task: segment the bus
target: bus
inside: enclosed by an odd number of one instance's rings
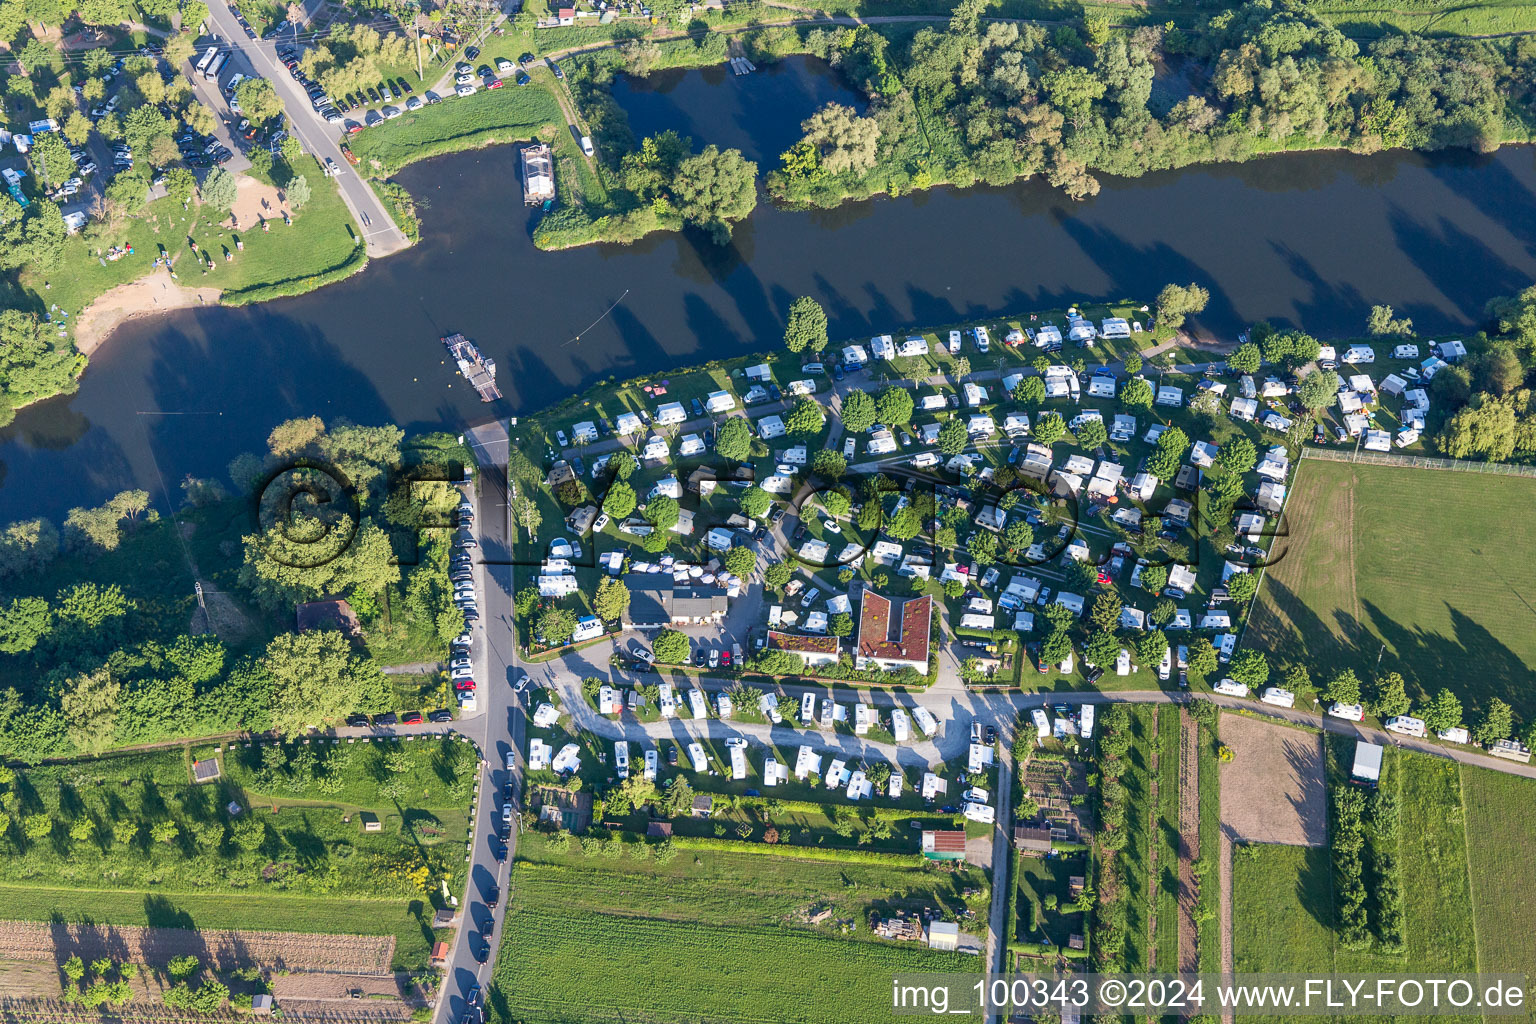
[[[215,46],[210,46],[205,52],[199,61],[196,66],[196,70],[199,74],[203,74],[218,54],[218,48]]]
[[[228,60],[228,54],[222,52],[217,54],[202,73],[205,79],[211,81],[216,82],[222,69]]]

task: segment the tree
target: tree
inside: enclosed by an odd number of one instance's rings
[[[56,557],[59,547],[59,531],[47,520],[39,518],[13,522],[0,529],[0,577],[12,576],[40,571]]]
[[[1137,377],[1126,382],[1120,393],[1120,400],[1123,406],[1133,408],[1149,408],[1153,405],[1154,395],[1151,384],[1145,378]]]
[[[825,347],[828,340],[828,320],[823,307],[813,297],[801,296],[793,301],[790,307],[784,337],[785,346],[789,351],[797,353],[808,350],[819,354]]]
[[[829,103],[803,122],[804,141],[816,149],[822,169],[831,174],[867,171],[875,166],[880,130],[877,120],[873,117],[860,117],[852,107]]]
[[[995,559],[997,551],[997,536],[988,530],[982,529],[975,532],[969,539],[967,543],[967,551],[979,566],[984,566],[991,564]]]
[[[300,735],[312,725],[319,725],[338,720],[360,706],[360,697],[383,683],[378,668],[369,660],[353,656],[350,644],[342,632],[331,630],[315,630],[303,633],[282,633],[272,639],[260,661],[271,679],[270,714],[273,727],[281,736]]]
[[[1284,688],[1293,694],[1298,701],[1308,700],[1314,692],[1314,685],[1308,671],[1304,665],[1298,663],[1291,666],[1286,672],[1283,683]]]
[[[1015,385],[1011,397],[1017,402],[1032,407],[1037,407],[1044,401],[1046,394],[1045,384],[1043,378],[1039,376],[1027,376]]]
[[[1229,598],[1239,606],[1246,606],[1256,592],[1258,585],[1258,576],[1251,572],[1235,573],[1227,583]]]
[[[969,442],[969,436],[965,426],[958,417],[952,417],[940,428],[937,438],[937,444],[940,452],[947,456],[953,456],[962,452]]]
[[[1160,565],[1148,565],[1142,571],[1140,578],[1140,586],[1151,594],[1159,594],[1167,584],[1169,574],[1167,567]]]
[[[514,523],[524,529],[531,544],[542,523],[542,513],[534,499],[527,495],[522,495],[514,500],[511,511]]]
[[[853,621],[850,613],[836,613],[829,621],[829,630],[833,636],[842,637],[851,636],[853,629]]]
[[[1231,678],[1256,690],[1268,683],[1270,667],[1264,653],[1252,648],[1246,648],[1234,657],[1229,666],[1229,674]]]
[[[1419,709],[1418,715],[1425,723],[1429,730],[1438,733],[1460,726],[1463,718],[1463,709],[1460,701],[1452,691],[1442,687],[1428,702]]]
[[[622,520],[629,516],[635,509],[637,502],[636,494],[632,486],[624,482],[614,482],[605,496],[602,507],[603,512],[615,520]]]
[[[616,622],[621,620],[630,603],[630,591],[621,579],[616,577],[605,577],[599,583],[593,599],[593,611],[606,623]]]
[[[553,606],[542,609],[535,623],[535,634],[545,647],[557,647],[568,643],[574,634],[576,619],[575,614],[568,609]]]
[[[217,210],[227,212],[232,209],[238,194],[238,185],[233,175],[221,167],[214,167],[208,174],[199,190],[202,202]]]
[[[46,600],[38,597],[17,597],[0,605],[0,653],[17,654],[32,650],[51,629],[51,613]]]
[[[876,401],[881,422],[890,427],[905,425],[911,421],[914,409],[912,393],[906,388],[893,385],[883,390]]]
[[[722,151],[711,144],[701,153],[683,160],[680,164],[672,188],[676,205],[686,224],[706,230],[716,244],[723,245],[730,240],[730,224],[749,215],[757,202],[756,181],[757,165],[744,159],[738,149]]]
[[[719,457],[735,462],[745,462],[750,458],[752,436],[748,420],[742,417],[730,417],[720,428],[716,438],[715,451]]]
[[[740,578],[746,578],[755,570],[757,563],[757,553],[749,547],[735,546],[726,554],[723,564],[726,571]]]
[[[1070,638],[1065,630],[1057,629],[1041,644],[1040,657],[1047,665],[1058,664],[1063,661],[1071,654],[1072,648]]]
[[[1149,459],[1147,468],[1149,473],[1161,480],[1172,480],[1176,475],[1183,455],[1190,445],[1189,436],[1178,426],[1170,426],[1159,435],[1153,453]]]
[[[166,844],[174,842],[180,836],[180,829],[174,821],[167,819],[153,823],[150,830],[151,839],[155,842]]]
[[[1398,672],[1391,672],[1376,682],[1376,693],[1372,706],[1374,714],[1383,720],[1408,714],[1411,702],[1406,692],[1405,680]]]
[[[1227,365],[1233,370],[1246,374],[1252,374],[1258,370],[1262,362],[1262,352],[1259,346],[1251,342],[1247,342],[1241,345],[1228,356]]]
[[[1186,286],[1171,284],[1165,286],[1160,292],[1156,301],[1157,321],[1161,325],[1176,329],[1182,326],[1188,315],[1201,313],[1209,302],[1209,291],[1203,287],[1193,283]]]
[[[236,89],[236,96],[244,116],[256,124],[264,124],[282,115],[284,109],[271,81],[263,78],[245,78]]]
[[[293,209],[297,210],[306,205],[311,200],[311,189],[307,181],[307,177],[301,174],[293,176],[286,184],[284,190],[288,202]]]
[[[744,515],[754,519],[761,519],[767,511],[772,500],[768,493],[755,484],[743,490],[740,500],[740,507]]]
[[[77,110],[70,114],[63,127],[63,133],[70,143],[77,146],[82,146],[88,141],[93,127],[89,119]]]
[[[76,166],[68,148],[68,144],[60,134],[50,132],[36,137],[28,158],[39,181],[48,186],[60,185],[76,174]]]
[[[680,506],[676,500],[666,495],[661,495],[649,500],[644,510],[644,518],[659,532],[664,532],[672,529],[680,520]]]
[[[1314,413],[1326,407],[1333,402],[1338,391],[1340,378],[1334,371],[1313,370],[1303,378],[1298,388],[1298,397],[1303,407]]]
[[[1257,461],[1257,452],[1254,445],[1246,437],[1237,436],[1220,447],[1215,459],[1215,463],[1234,476],[1240,476],[1253,468]]]
[[[1367,328],[1371,335],[1381,337],[1406,336],[1411,335],[1413,330],[1412,320],[1408,318],[1395,318],[1393,307],[1389,305],[1374,305],[1368,317]]]
[[[1123,607],[1123,603],[1115,590],[1107,590],[1097,595],[1089,612],[1089,621],[1101,631],[1112,632],[1119,627]]]
[[[1115,662],[1122,647],[1121,641],[1114,633],[1100,628],[1090,636],[1083,649],[1084,658],[1090,663],[1099,667],[1109,666]]]
[[[1495,741],[1508,738],[1513,730],[1513,714],[1510,705],[1498,698],[1491,698],[1472,733],[1475,741],[1484,746],[1491,746]]]
[[[1066,434],[1066,423],[1059,414],[1053,412],[1041,415],[1037,418],[1033,431],[1034,440],[1049,447]]]
[[[1128,376],[1134,376],[1140,373],[1143,367],[1143,359],[1140,353],[1132,351],[1125,356],[1123,360],[1123,367]]]
[[[659,632],[652,645],[653,652],[657,661],[664,664],[687,664],[691,647],[688,637],[679,631],[665,629]]]
[[[801,396],[792,407],[784,420],[786,431],[792,434],[805,436],[820,433],[825,423],[825,413],[821,405],[808,396]]]
[[[766,585],[776,590],[782,590],[794,574],[794,566],[787,562],[777,562],[765,567],[765,581]]]
[[[1361,703],[1361,684],[1353,670],[1346,668],[1335,674],[1326,685],[1323,692],[1324,702],[1354,705]]]
[[[105,666],[91,673],[77,676],[71,679],[62,698],[62,708],[68,722],[68,737],[78,750],[89,755],[98,754],[111,744],[117,720],[121,687]]]
[[[877,412],[876,402],[865,392],[855,388],[842,399],[841,410],[841,420],[846,431],[853,434],[866,433],[876,422]]]
[[[1086,450],[1095,449],[1105,444],[1109,438],[1102,419],[1090,419],[1083,424],[1076,433],[1077,443]]]
[[[812,473],[826,480],[835,480],[843,476],[847,469],[847,462],[842,453],[827,447],[818,450],[812,458],[811,465]],[[835,497],[842,497],[843,511],[836,514],[846,514],[848,500],[843,491],[828,491],[824,496],[824,502]]]
[[[1169,649],[1169,644],[1165,634],[1162,630],[1154,629],[1141,635],[1136,641],[1136,647],[1137,657],[1143,665],[1159,665]]]
[[[1202,678],[1207,677],[1216,672],[1219,664],[1217,652],[1209,639],[1202,637],[1189,646],[1187,665],[1189,671]]]

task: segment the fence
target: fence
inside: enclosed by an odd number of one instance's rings
[[[1536,466],[1494,462],[1463,460],[1400,454],[1381,453],[1362,450],[1344,451],[1303,446],[1302,457],[1328,461],[1491,474],[1536,477]]]

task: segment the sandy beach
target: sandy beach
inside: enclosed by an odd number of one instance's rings
[[[88,355],[98,348],[116,327],[130,320],[166,311],[216,303],[221,293],[220,289],[207,287],[197,288],[184,287],[173,280],[168,270],[162,268],[136,281],[119,286],[103,294],[78,316],[75,323],[75,344],[80,351]]]

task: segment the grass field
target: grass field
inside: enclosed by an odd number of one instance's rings
[[[46,307],[55,304],[72,317],[104,292],[152,272],[151,262],[164,251],[177,259],[176,268],[182,286],[223,288],[225,303],[240,303],[308,289],[305,282],[337,272],[348,273],[361,268],[365,262],[347,210],[334,183],[322,177],[317,168],[307,175],[313,192],[310,202],[294,216],[292,227],[277,220],[267,233],[253,226],[233,230],[219,225],[228,217],[196,205],[185,211],[175,199],[165,198],[148,205],[139,215],[124,220],[120,232],[89,243],[79,234],[66,241],[62,267],[46,274],[26,268],[20,274],[20,285]],[[95,250],[115,244],[133,246],[135,254],[114,262],[96,259]],[[188,237],[196,240],[199,250],[214,257],[215,270],[200,273],[188,247]],[[226,249],[236,255],[230,263],[223,260]],[[244,250],[236,250],[236,239],[243,241]]]
[[[1531,843],[1536,834],[1536,782],[1481,769],[1463,768],[1461,780],[1473,904],[1475,912],[1478,962],[1483,971],[1516,971],[1536,975],[1536,933],[1529,924],[1536,911],[1536,860],[1531,857]]]
[[[1150,958],[1149,851],[1157,840],[1153,823],[1154,809],[1151,798],[1151,778],[1152,726],[1157,708],[1147,705],[1138,705],[1131,709],[1133,743],[1125,759],[1129,767],[1121,780],[1127,790],[1126,845],[1116,858],[1125,895],[1122,901],[1126,922],[1124,956],[1125,970],[1134,973],[1146,970]]]
[[[1233,939],[1234,965],[1236,972],[1331,972],[1334,961],[1329,853],[1325,848],[1272,845],[1237,846],[1233,859]]]
[[[565,123],[554,97],[542,85],[533,85],[490,90],[428,106],[373,127],[351,138],[350,146],[360,160],[362,168],[382,178],[415,161],[447,153],[499,143],[531,139],[540,127]]]
[[[219,751],[224,776],[217,783],[190,785],[191,757],[215,756],[214,748],[172,749],[18,770],[6,796],[16,801],[6,854],[0,861],[0,886],[5,888],[3,916],[41,921],[58,917],[104,923],[397,935],[397,964],[421,967],[432,940],[429,893],[440,876],[454,889],[462,885],[462,858],[451,853],[467,834],[467,807],[477,755],[469,744],[445,740],[433,743],[241,748]],[[382,831],[364,832],[363,811],[377,815]],[[233,801],[245,810],[232,817],[225,808]]]
[[[1224,868],[1218,855],[1221,824],[1220,817],[1220,788],[1217,728],[1201,725],[1199,731],[1198,779],[1199,797],[1199,839],[1200,857],[1197,863],[1200,869],[1199,968],[1201,972],[1218,972],[1221,968],[1221,920],[1218,912],[1221,875]]]
[[[1470,720],[1490,697],[1501,697],[1523,715],[1536,711],[1536,693],[1529,685],[1536,652],[1536,520],[1528,513],[1536,494],[1536,479],[1347,464],[1307,460],[1299,470],[1286,513],[1286,554],[1267,572],[1245,642],[1285,661],[1305,662],[1320,683],[1342,666],[1352,666],[1366,681],[1379,672],[1400,671],[1414,697],[1447,685],[1460,694]]]
[[[920,944],[892,944],[869,939],[868,912],[952,905],[961,888],[986,885],[981,872],[892,863],[863,864],[688,851],[662,862],[638,844],[623,859],[588,859],[573,844],[567,853],[535,834],[525,835],[512,876],[504,943],[487,1003],[495,1022],[690,1022],[717,1021],[833,1022],[885,1020],[878,1008],[889,1005],[889,974],[899,971],[975,972],[978,958],[930,951]],[[806,910],[830,904],[834,918],[814,928],[802,920]],[[857,924],[851,937],[840,936],[839,920]]]

